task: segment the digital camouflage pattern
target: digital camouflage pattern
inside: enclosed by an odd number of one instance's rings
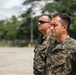
[[[70,37],[66,38],[64,42],[61,43],[57,43],[56,41],[52,44],[51,45],[48,50],[48,55],[47,53],[48,57],[47,55],[47,62],[46,60],[47,66],[47,71],[46,69],[47,74],[45,75],[76,75],[76,40],[75,40]]]
[[[40,35],[37,41],[37,43],[34,50],[34,65],[33,63],[34,73],[36,75],[45,75],[46,70],[45,72],[45,70],[46,66],[45,68],[45,63],[46,59],[47,49],[50,44],[50,42],[52,42],[53,41],[51,36],[51,32],[49,32],[46,36]]]

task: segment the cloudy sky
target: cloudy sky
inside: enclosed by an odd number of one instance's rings
[[[0,0],[0,20],[4,19],[9,18],[13,15],[17,16],[22,13],[22,12],[26,10],[27,7],[26,7],[21,4],[25,1],[23,0]]]
[[[28,9],[26,8],[28,8],[32,5],[24,6],[21,4],[26,0],[0,0],[0,20],[9,18],[14,15],[15,16],[21,15],[20,14],[24,11]],[[33,12],[35,15],[32,16],[36,16],[40,14],[41,14],[41,10],[39,9],[43,8],[44,5],[49,2],[52,2],[54,0],[47,0],[45,1],[46,0],[42,1],[33,3],[36,4],[32,6],[34,6],[33,9],[34,7]]]

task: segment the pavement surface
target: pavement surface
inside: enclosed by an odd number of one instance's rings
[[[35,48],[0,48],[0,75],[33,75],[33,55],[34,57],[33,49]]]

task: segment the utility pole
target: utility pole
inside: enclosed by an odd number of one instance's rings
[[[31,16],[31,45],[33,42],[33,18]]]
[[[31,18],[31,40],[30,41],[32,45],[33,42],[33,20],[32,13],[33,3],[32,3],[30,16]]]

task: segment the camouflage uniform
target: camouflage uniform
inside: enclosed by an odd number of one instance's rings
[[[37,43],[34,50],[34,65],[33,63],[34,73],[36,75],[45,75],[45,63],[46,57],[47,49],[50,44],[51,38],[52,40],[51,33],[50,31],[46,36],[40,35],[37,41]]]
[[[45,75],[76,75],[76,40],[72,39],[71,37],[67,37],[64,42],[60,43],[59,44],[56,40],[53,44],[52,43],[48,50],[47,59],[46,64],[47,62],[47,68],[46,72],[47,74]]]

